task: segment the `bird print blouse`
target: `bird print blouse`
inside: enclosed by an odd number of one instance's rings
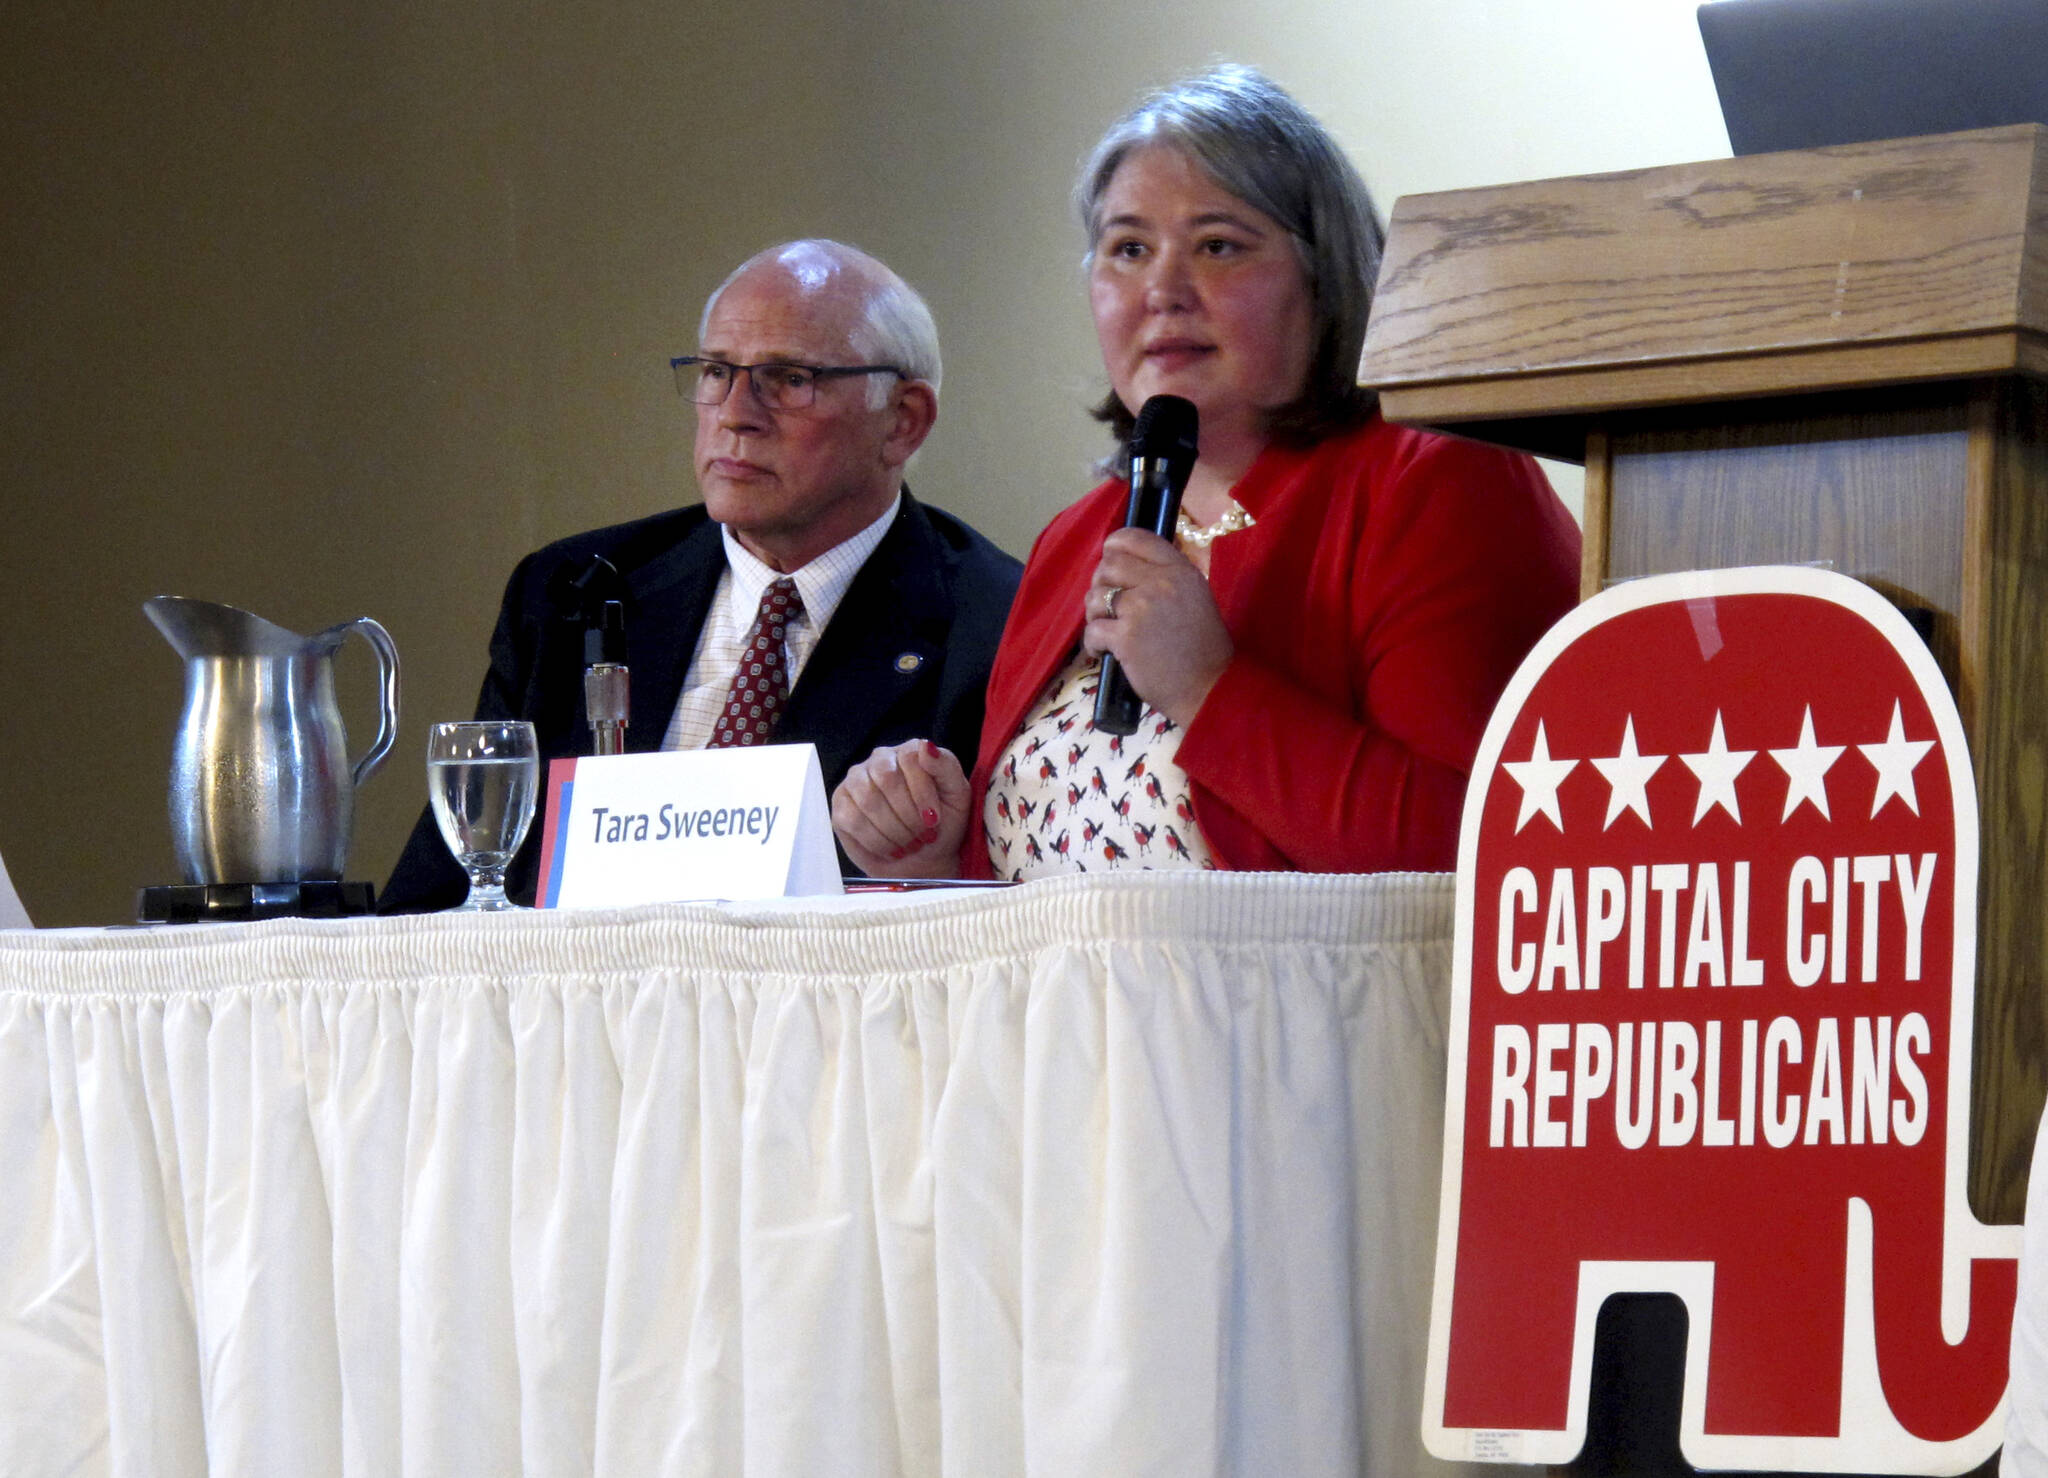
[[[1188,781],[1176,761],[1180,730],[1169,718],[1144,704],[1136,732],[1127,738],[1101,732],[1092,724],[1100,661],[1078,650],[1030,712],[996,766],[985,797],[983,819],[994,877],[1020,881],[1067,872],[1217,866],[1195,820]]]

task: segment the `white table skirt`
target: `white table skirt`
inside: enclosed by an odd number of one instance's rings
[[[1438,1185],[1452,892],[1449,878],[1145,875],[1059,881],[874,910],[711,907],[0,936],[0,1474],[22,1475],[790,1475],[1406,1475],[1451,1470],[1420,1455],[1418,1417]]]

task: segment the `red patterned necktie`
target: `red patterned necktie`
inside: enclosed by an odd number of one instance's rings
[[[767,586],[729,689],[727,702],[707,747],[723,747],[769,743],[789,690],[785,651],[785,634],[788,621],[804,609],[793,580],[782,576]]]

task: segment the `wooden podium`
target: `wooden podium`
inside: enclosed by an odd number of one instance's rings
[[[2020,1222],[2034,1135],[2048,1088],[2048,128],[2025,126],[1409,197],[1397,202],[1361,370],[1391,418],[1586,463],[1584,594],[1614,579],[1689,568],[1818,561],[1873,584],[1917,619],[1954,691],[1969,737],[1983,815],[1970,1200],[1983,1222]]]

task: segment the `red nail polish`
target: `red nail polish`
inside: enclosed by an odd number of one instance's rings
[[[924,743],[925,754],[929,757],[937,758],[940,752],[939,748],[933,741],[927,740]]]
[[[928,807],[923,809],[921,814],[927,830],[935,838],[939,819],[935,810]]]

